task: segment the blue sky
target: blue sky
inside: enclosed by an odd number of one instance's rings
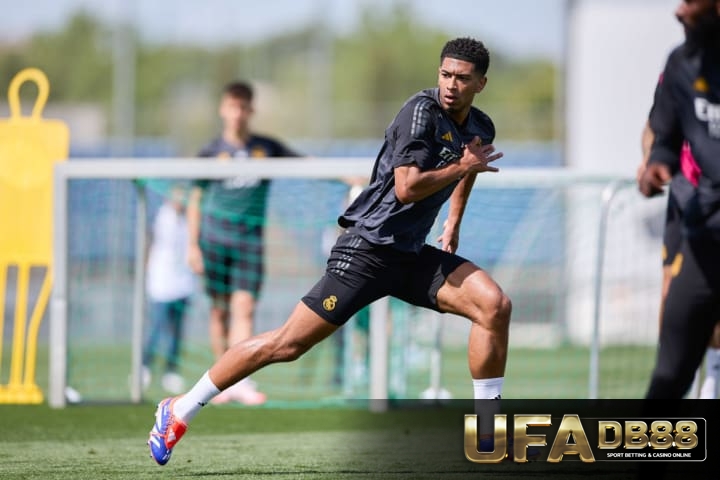
[[[71,13],[83,8],[109,21],[113,18],[133,18],[145,39],[157,41],[195,41],[207,44],[214,44],[226,41],[255,41],[266,36],[291,29],[321,15],[340,32],[352,29],[358,11],[364,5],[371,5],[379,9],[387,8],[388,0],[195,0],[27,0],[23,2],[7,2],[0,17],[0,42],[18,40],[39,29],[54,29],[60,27]],[[558,60],[562,55],[564,10],[565,0],[403,0],[419,20],[438,27],[452,36],[471,35],[483,40],[493,49],[515,56],[541,56]]]

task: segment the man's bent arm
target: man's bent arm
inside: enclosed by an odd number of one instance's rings
[[[454,162],[437,169],[422,171],[417,165],[412,164],[396,167],[394,171],[395,185],[395,192],[396,196],[400,202],[405,204],[419,201],[441,190],[457,180],[467,173],[467,169],[458,162]]]

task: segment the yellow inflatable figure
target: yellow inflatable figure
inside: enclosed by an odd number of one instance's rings
[[[64,123],[56,120],[44,120],[41,115],[49,94],[49,81],[41,70],[29,68],[21,71],[12,79],[8,92],[10,115],[9,119],[0,119],[0,403],[42,403],[43,395],[35,380],[35,370],[39,327],[50,295],[52,280],[52,210],[53,164],[67,159],[69,151],[69,129]],[[13,265],[17,269],[16,296],[9,371],[9,376],[3,375],[3,339],[5,302],[8,271]],[[32,267],[45,267],[45,277],[28,321],[27,315],[30,272]],[[36,83],[38,95],[30,116],[22,116],[19,91],[22,84],[29,81]]]

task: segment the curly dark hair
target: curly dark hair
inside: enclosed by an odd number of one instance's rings
[[[469,37],[461,37],[447,42],[443,48],[440,57],[441,64],[444,58],[448,57],[469,62],[474,64],[475,71],[482,75],[486,74],[489,67],[489,52],[482,42]]]
[[[235,81],[226,85],[223,89],[223,94],[227,95],[233,98],[246,100],[252,102],[254,93],[253,89],[251,85],[245,82],[239,81]]]

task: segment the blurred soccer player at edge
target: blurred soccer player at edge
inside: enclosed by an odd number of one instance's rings
[[[687,141],[700,170],[697,187],[684,206],[684,225],[676,272],[669,286],[663,310],[656,363],[646,395],[647,399],[680,399],[687,393],[720,314],[720,160],[720,49],[720,0],[685,0],[677,7],[676,16],[685,28],[686,41],[671,53],[664,68],[662,85],[658,92],[650,118],[650,127],[655,135],[647,166],[639,180],[639,189],[648,198],[662,192],[665,186],[680,169],[680,157],[683,141]]]
[[[677,254],[682,241],[683,217],[683,209],[686,203],[692,196],[698,183],[700,171],[693,157],[688,144],[684,142],[681,152],[680,161],[680,171],[673,176],[670,183],[667,187],[668,197],[663,235],[662,258],[662,280],[661,299],[659,320],[661,325],[664,303],[671,280],[681,265],[683,259],[682,255]],[[705,360],[706,364],[705,377],[699,392],[699,399],[715,399],[717,394],[718,378],[720,374],[720,321],[715,326],[711,340],[706,350]],[[637,179],[640,179],[645,168],[655,136],[648,119],[643,129],[641,140],[643,159],[638,169]],[[701,369],[697,369],[694,382],[698,381]],[[656,89],[656,96],[662,82],[662,76]]]
[[[511,301],[489,274],[457,253],[462,218],[477,173],[499,171],[491,163],[503,156],[494,148],[495,128],[490,118],[472,105],[474,98],[486,87],[489,53],[483,43],[472,38],[457,38],[446,43],[441,51],[437,88],[424,90],[409,98],[385,132],[385,140],[375,162],[369,184],[337,220],[344,230],[332,248],[324,275],[299,302],[283,326],[235,344],[223,354],[186,394],[164,399],[159,403],[148,442],[152,456],[160,466],[167,463],[176,444],[186,432],[189,423],[203,407],[222,391],[269,364],[293,361],[333,333],[361,308],[382,297],[392,296],[414,305],[463,316],[471,321],[468,345],[468,361],[474,396],[483,407],[478,412],[482,450],[492,450],[493,414],[499,412],[507,356]],[[438,249],[424,242],[443,204],[449,200],[449,207]]]

